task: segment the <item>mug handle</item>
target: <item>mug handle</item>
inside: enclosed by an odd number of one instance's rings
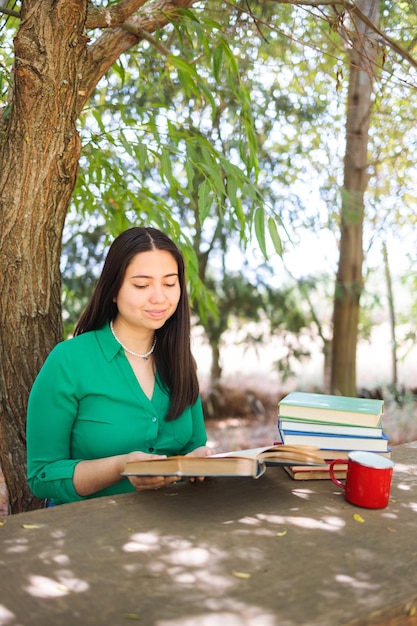
[[[329,469],[330,477],[333,483],[340,487],[340,488],[345,489],[345,484],[342,482],[337,478],[336,477],[334,473],[334,465],[339,464],[344,464],[346,463],[346,459],[335,459],[330,462]]]

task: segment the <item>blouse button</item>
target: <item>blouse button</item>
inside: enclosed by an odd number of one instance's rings
[[[44,472],[41,473],[41,478],[44,479],[46,477],[46,473]]]
[[[148,448],[149,452],[153,452],[154,451],[154,447],[150,447]]]
[[[157,417],[154,416],[152,419],[152,423],[153,421],[154,423],[157,421]]]

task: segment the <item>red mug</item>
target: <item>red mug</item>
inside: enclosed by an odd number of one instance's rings
[[[346,481],[343,483],[335,477],[334,470],[334,464],[346,463],[346,460],[338,459],[333,460],[330,464],[330,477],[333,482],[344,490],[345,499],[350,503],[361,507],[375,509],[384,508],[388,505],[393,472],[394,462],[388,458],[371,452],[361,451],[354,451],[349,453],[348,458]]]

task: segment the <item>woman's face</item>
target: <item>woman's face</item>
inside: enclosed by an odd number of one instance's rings
[[[163,250],[153,250],[137,254],[127,268],[121,287],[115,299],[118,309],[118,321],[132,327],[153,330],[161,328],[164,324],[175,312],[181,295],[181,290],[179,282],[177,262],[170,252]]]

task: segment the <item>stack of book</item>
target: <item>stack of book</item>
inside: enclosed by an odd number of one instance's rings
[[[291,392],[278,403],[278,427],[279,443],[313,446],[318,449],[314,452],[323,458],[323,467],[299,466],[288,466],[284,468],[294,480],[329,479],[329,463],[335,459],[347,460],[335,465],[335,475],[339,478],[345,478],[348,454],[354,450],[364,450],[390,457],[389,440],[382,426],[383,400],[300,392]]]

